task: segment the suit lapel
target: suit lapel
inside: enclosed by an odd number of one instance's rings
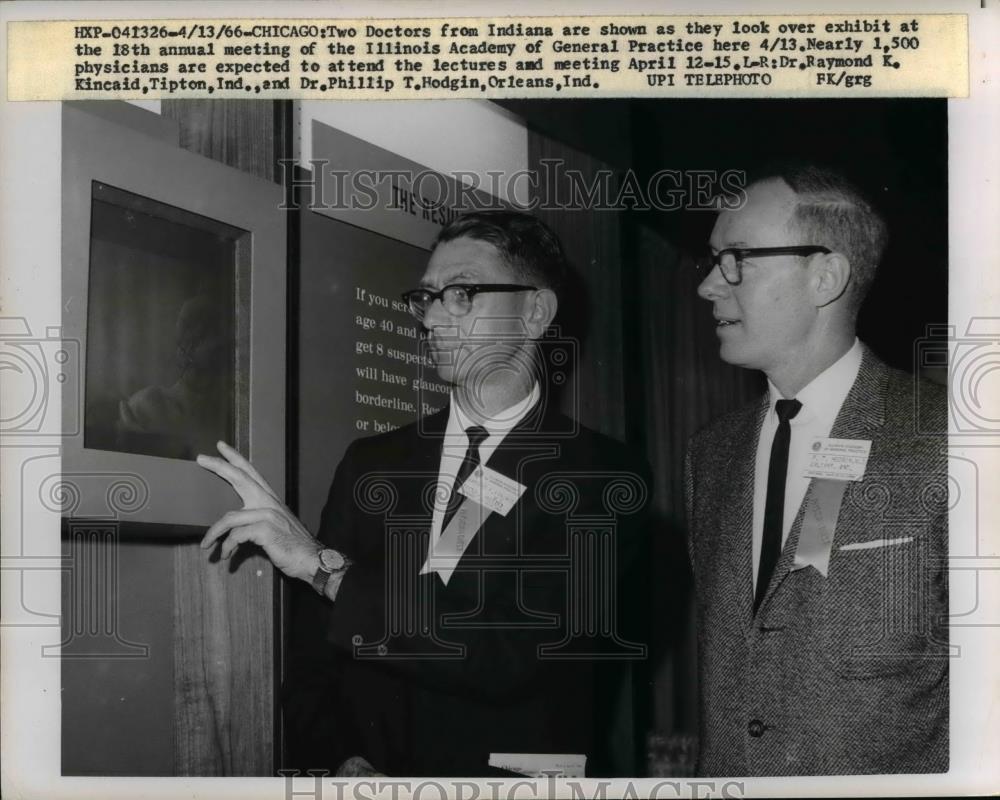
[[[889,374],[886,368],[867,347],[863,346],[862,362],[856,379],[835,421],[831,434],[832,438],[872,439],[875,431],[885,423],[885,391]]]
[[[412,454],[404,454],[405,459],[408,455],[416,467],[421,467],[430,465],[435,475],[439,472],[444,437],[450,412],[450,405],[447,405],[439,411],[418,421],[417,426],[418,445]]]
[[[890,371],[866,346],[858,377],[838,416],[831,433],[831,437],[876,441],[886,420],[886,397]],[[845,537],[850,538],[852,533],[864,536],[868,535],[867,527],[852,529],[851,517],[853,508],[857,512],[857,504],[849,501],[850,493],[861,490],[866,482],[862,481],[849,484],[835,534],[834,545],[845,543]],[[869,475],[879,457],[878,453],[872,452],[866,469]]]
[[[486,463],[490,468],[512,479],[522,481],[523,465],[525,454],[542,446],[548,446],[553,443],[549,432],[555,430],[556,419],[554,415],[544,413],[544,396],[527,415],[506,435]]]
[[[518,545],[513,541],[519,530],[522,535],[528,530],[525,524],[525,510],[532,502],[534,477],[539,471],[532,467],[541,462],[544,468],[551,468],[559,453],[558,445],[549,433],[557,429],[559,416],[545,412],[545,400],[543,396],[532,410],[507,434],[487,461],[486,467],[527,486],[521,497],[505,516],[495,513],[490,516],[477,534],[478,546],[474,539],[467,553],[495,554],[513,551],[523,546],[523,542]]]
[[[460,569],[465,558],[480,554],[509,552],[514,547],[513,537],[519,526],[523,527],[523,516],[526,503],[530,503],[531,480],[526,473],[534,474],[534,470],[524,468],[530,463],[542,460],[551,465],[560,452],[550,432],[561,432],[566,426],[561,416],[548,410],[544,395],[535,406],[504,438],[485,463],[490,469],[527,485],[526,491],[506,516],[491,514],[469,543],[455,567]],[[427,470],[429,478],[436,480],[439,472],[441,455],[450,407],[446,406],[442,411],[426,419],[422,430],[427,437],[426,443],[422,443],[420,449],[434,456],[425,458],[422,469]]]
[[[757,445],[763,421],[768,409],[768,399],[765,394],[756,406],[750,408],[734,426],[732,442],[747,442],[746,446],[734,447],[728,465],[721,477],[728,489],[720,494],[720,529],[723,533],[718,557],[724,559],[728,565],[733,597],[736,601],[738,617],[745,634],[749,632],[753,616],[753,592],[752,542],[754,495],[754,479]]]
[[[428,490],[430,482],[436,483],[439,474],[444,437],[450,408],[446,405],[441,411],[421,419],[417,423],[415,441],[408,452],[399,454],[398,468],[401,474],[396,487],[400,497],[398,507],[408,513],[420,518],[426,517],[426,525],[429,530],[433,513],[433,492]]]
[[[875,431],[884,424],[885,418],[884,400],[888,371],[867,346],[863,345],[862,360],[858,374],[836,418],[830,434],[831,438],[874,440]],[[813,491],[815,480],[811,480],[776,566],[761,608],[791,572],[803,522]],[[838,523],[835,539],[842,526]]]

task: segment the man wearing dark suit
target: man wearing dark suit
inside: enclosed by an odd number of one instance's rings
[[[947,499],[945,391],[885,365],[855,337],[855,318],[887,241],[884,222],[845,178],[814,167],[794,167],[751,183],[742,208],[721,212],[713,231],[700,296],[712,303],[723,361],[765,372],[770,390],[757,402],[721,418],[691,439],[686,467],[689,546],[695,578],[700,670],[700,774],[708,776],[942,772],[948,769]]]
[[[284,573],[312,585],[295,602],[284,692],[286,730],[294,767],[413,776],[515,774],[527,753],[587,756],[589,774],[636,767],[602,745],[601,719],[623,673],[617,665],[645,654],[633,641],[642,609],[620,607],[638,586],[632,575],[644,551],[642,517],[648,490],[642,462],[623,446],[556,412],[540,371],[540,349],[555,315],[567,268],[554,233],[528,214],[486,211],[463,216],[440,232],[420,287],[403,295],[426,333],[429,355],[441,378],[452,385],[451,403],[444,410],[396,431],[356,441],[348,448],[336,473],[315,540],[283,506],[260,495],[251,467],[229,448],[219,447],[226,460],[202,458],[202,463],[231,482],[244,499],[247,509],[228,514],[205,535],[206,547],[229,531],[221,550],[226,557],[242,541],[258,542]],[[541,768],[558,764],[549,755]]]

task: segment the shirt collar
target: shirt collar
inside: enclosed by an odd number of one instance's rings
[[[481,423],[491,436],[505,436],[519,424],[531,411],[540,399],[540,386],[536,381],[531,391],[526,397]],[[446,432],[446,436],[459,435],[465,437],[465,431],[471,426],[478,424],[470,419],[457,403],[453,394],[449,406],[449,417]]]
[[[815,418],[831,428],[841,407],[857,377],[863,356],[863,351],[859,340],[855,338],[853,345],[844,355],[816,377],[794,397],[802,403],[802,412],[792,420],[791,424],[801,423]],[[775,385],[768,380],[769,390],[770,414],[775,414],[775,403],[783,397]]]

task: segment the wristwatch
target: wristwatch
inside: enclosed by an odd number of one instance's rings
[[[311,581],[312,587],[321,595],[325,596],[326,585],[333,574],[344,570],[353,563],[336,550],[325,548],[318,551],[319,565]]]

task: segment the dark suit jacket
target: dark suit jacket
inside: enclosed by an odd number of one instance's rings
[[[353,559],[333,604],[302,586],[294,614],[284,694],[291,767],[335,769],[347,756],[362,755],[379,771],[396,776],[469,776],[497,774],[487,766],[490,753],[581,753],[590,756],[590,772],[610,769],[595,726],[622,673],[620,661],[594,658],[601,655],[636,656],[638,652],[607,634],[603,619],[616,612],[619,640],[641,639],[642,612],[613,606],[638,602],[640,583],[630,574],[644,561],[643,513],[648,492],[644,464],[622,445],[557,414],[542,412],[543,403],[507,436],[486,464],[528,487],[506,518],[494,513],[474,537],[446,587],[436,574],[418,575],[425,559],[447,409],[397,431],[353,442],[338,468],[321,521],[319,539]],[[600,551],[600,568],[617,577],[617,588],[589,574]],[[575,596],[574,576],[589,589]]]
[[[873,441],[864,479],[848,484],[837,520],[827,578],[812,567],[792,570],[803,519],[817,482],[813,480],[783,550],[758,614],[752,615],[751,539],[755,450],[768,398],[724,417],[694,437],[689,450],[686,479],[691,558],[695,575],[700,669],[700,774],[714,776],[940,772],[948,768],[947,545],[946,397],[943,389],[887,367],[866,348],[860,370],[835,422],[830,436]],[[924,428],[939,435],[923,435],[915,426],[917,403]]]

